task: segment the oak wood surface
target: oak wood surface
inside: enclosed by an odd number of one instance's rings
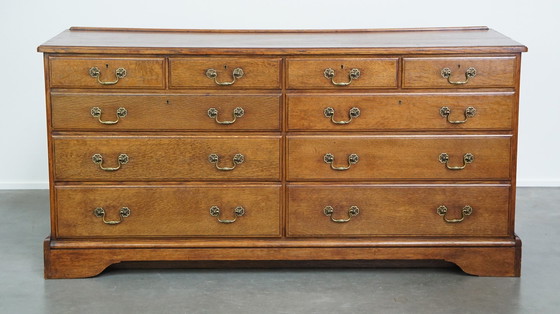
[[[501,93],[446,93],[426,93],[342,94],[287,94],[288,126],[289,131],[361,131],[412,130],[422,131],[433,130],[511,130],[513,126],[513,113],[516,102],[516,98],[513,92]],[[334,124],[330,118],[325,116],[324,111],[328,107],[335,109],[334,121],[349,121],[349,111],[354,107],[360,109],[360,115],[347,124]],[[476,115],[461,124],[451,124],[440,113],[441,107],[448,107],[451,111],[448,120],[455,121],[465,120],[465,111],[469,106],[476,109]]]
[[[407,57],[403,58],[403,88],[466,88],[489,87],[514,87],[516,80],[516,61],[514,56],[495,56],[491,57],[445,57],[421,58]],[[466,84],[460,85],[450,84],[441,74],[442,69],[447,68],[451,69],[451,75],[450,79],[452,82],[461,81],[466,81],[465,72],[472,67],[476,69],[476,75],[470,79]]]
[[[508,186],[409,186],[344,185],[335,184],[319,186],[288,185],[288,214],[287,235],[308,237],[321,236],[373,236],[377,235],[392,236],[420,235],[425,236],[506,236],[508,232],[508,210],[509,190]],[[447,219],[460,219],[463,207],[469,204],[473,209],[472,215],[465,217],[464,221],[457,223],[446,223],[436,210],[441,204],[448,208]],[[347,219],[349,207],[358,206],[359,214],[343,224],[334,222],[322,212],[327,205],[335,208],[332,217],[336,219]]]
[[[88,136],[54,136],[54,151],[55,181],[111,181],[134,180],[149,181],[174,180],[259,180],[278,181],[280,174],[280,136],[203,136],[151,136],[102,135]],[[118,167],[117,159],[120,154],[127,154],[130,160],[117,171],[104,171],[91,160],[94,153],[103,155],[103,167]],[[233,167],[232,159],[237,153],[244,154],[245,161],[239,164],[231,171],[220,171],[208,159],[210,154],[217,154],[219,158],[218,167]]]
[[[354,136],[332,135],[290,135],[286,138],[288,142],[287,155],[287,181],[340,180],[357,180],[426,179],[445,179],[450,180],[483,179],[502,180],[509,179],[511,159],[510,154],[511,137],[507,135],[484,136],[480,135],[470,136],[421,135],[399,136],[367,135]],[[449,166],[463,166],[463,156],[468,153],[474,154],[474,161],[461,170],[450,170],[438,160],[441,153],[447,153],[449,157]],[[348,167],[348,155],[358,154],[359,161],[347,170],[341,171],[334,170],[323,160],[326,153],[334,154],[334,167]]]
[[[258,95],[254,94],[203,95],[189,94],[185,95],[171,94],[162,95],[146,94],[63,93],[53,93],[51,97],[52,103],[52,122],[54,130],[93,130],[104,131],[127,130],[187,130],[228,131],[233,130],[280,131],[280,107],[281,95],[277,94]],[[101,120],[106,121],[113,121],[117,119],[116,112],[121,107],[127,109],[127,115],[119,120],[117,124],[109,125],[100,123],[98,118],[91,116],[92,107],[99,107],[102,111]],[[209,117],[208,110],[213,107],[218,110],[218,121],[233,121],[233,113],[236,107],[242,108],[244,112],[243,116],[237,118],[235,122],[229,125],[218,124],[214,119]]]
[[[270,89],[280,89],[280,67],[281,59],[277,58],[243,58],[229,57],[227,58],[169,58],[170,76],[170,87],[218,89],[227,90],[241,88]],[[241,68],[244,74],[231,85],[227,86],[223,86],[217,85],[214,81],[206,76],[207,69],[213,69],[217,71],[217,76],[216,80],[221,83],[234,81],[232,74],[235,68]]]
[[[120,237],[128,238],[133,237],[197,236],[246,237],[250,236],[267,237],[280,237],[280,185],[256,185],[231,186],[218,184],[210,186],[195,185],[178,187],[146,186],[60,186],[56,187],[58,219],[58,231],[57,238]],[[102,207],[106,213],[106,220],[120,220],[119,211],[121,207],[128,207],[131,211],[130,216],[123,219],[121,223],[114,225],[105,224],[92,213],[96,207]],[[220,219],[234,219],[233,209],[241,205],[245,210],[243,216],[237,217],[234,223],[226,224],[218,222],[218,218],[210,215],[211,206],[218,206],[220,210]]]
[[[397,72],[398,58],[287,58],[287,89],[314,89],[321,88],[342,90],[346,89],[361,88],[393,88],[397,87]],[[332,68],[335,72],[334,82],[349,82],[349,71],[354,68],[360,70],[360,77],[352,81],[350,85],[344,86],[336,86],[330,80],[324,76],[324,71],[328,68]]]
[[[165,64],[163,58],[117,58],[113,57],[105,58],[73,57],[52,57],[49,59],[50,65],[50,79],[51,87],[94,88],[114,89],[117,88],[132,88],[136,87],[145,88],[165,88]],[[99,79],[103,82],[112,82],[116,80],[116,70],[123,67],[126,71],[126,76],[122,78],[114,85],[103,85],[98,82],[97,78],[91,76],[89,72],[92,67],[97,67],[100,71],[100,75]]]

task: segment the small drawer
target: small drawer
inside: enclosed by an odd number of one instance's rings
[[[113,94],[100,94],[51,93],[52,117],[51,121],[54,129],[59,130],[98,130],[103,131],[126,130],[203,130],[212,131],[249,130],[278,131],[280,127],[280,94],[260,95],[179,95]]]
[[[329,135],[313,136],[294,135],[288,137],[287,177],[289,181],[346,180],[358,180],[362,181],[402,179],[479,180],[506,180],[510,178],[511,150],[511,135],[468,136],[456,135],[452,136],[442,135],[370,135],[348,136]]]
[[[287,80],[289,89],[337,89],[360,88],[397,88],[397,78],[398,58],[330,58],[320,59],[298,58],[289,58],[287,62],[288,67]]]
[[[306,131],[310,130],[323,131],[351,131],[413,130],[511,130],[513,126],[513,117],[516,100],[514,92],[488,93],[450,94],[437,93],[383,94],[288,94],[287,100],[288,120],[288,127],[290,131]]]
[[[170,70],[170,87],[179,88],[199,88],[226,89],[280,89],[280,72],[281,58],[233,58],[169,58]]]
[[[50,69],[50,87],[87,88],[150,88],[161,89],[165,87],[164,70],[165,64],[163,58],[92,58],[58,57],[49,57]]]
[[[506,185],[346,185],[288,185],[288,216],[287,235],[291,237],[318,237],[401,236],[508,236],[510,187]]]
[[[54,136],[54,157],[55,181],[137,181],[220,180],[278,181],[280,177],[280,136],[202,136],[109,135],[105,136]]]
[[[281,185],[216,185],[208,186],[202,185],[184,186],[93,186],[81,185],[79,186],[59,186],[55,187],[57,238],[114,237],[212,236],[227,237],[280,237],[280,207]]]
[[[461,57],[403,58],[403,88],[473,88],[496,87],[515,87],[517,70],[516,63],[516,57],[512,56],[505,56],[501,57]]]

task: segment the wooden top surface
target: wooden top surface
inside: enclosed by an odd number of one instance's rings
[[[187,54],[208,53],[208,48],[212,48],[212,53],[237,54],[258,52],[262,54],[319,54],[323,53],[334,54],[338,53],[373,54],[422,53],[500,53],[528,51],[525,46],[487,27],[403,29],[320,30],[205,30],[86,28],[72,27],[37,48],[39,52],[62,53],[112,53],[171,54],[176,53]]]

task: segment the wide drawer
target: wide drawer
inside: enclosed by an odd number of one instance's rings
[[[291,181],[302,180],[379,180],[402,179],[438,179],[447,180],[470,179],[506,180],[510,178],[511,150],[511,135],[458,135],[454,136],[442,135],[404,135],[400,136],[382,135],[341,136],[335,135],[320,135],[314,136],[294,135],[288,137],[287,179]]]
[[[52,117],[51,121],[54,129],[92,129],[108,131],[119,130],[214,130],[218,131],[237,130],[269,130],[278,131],[280,127],[280,102],[281,98],[280,94],[264,95],[176,95],[116,94],[93,94],[51,93]]]
[[[513,56],[497,56],[495,57],[463,57],[403,58],[403,88],[470,88],[493,87],[515,87],[517,70],[516,63],[516,58]]]
[[[281,58],[238,58],[232,57],[230,58],[169,58],[170,70],[170,87],[189,88],[206,88],[229,89],[245,88],[250,89],[280,89],[280,70]]]
[[[321,59],[297,58],[289,58],[287,62],[287,83],[289,89],[325,89],[372,88],[393,88],[397,87],[397,78],[398,58],[325,58]]]
[[[195,136],[109,135],[107,136],[54,136],[54,175],[56,181],[109,181],[140,180],[144,181],[185,180],[280,180],[280,136]]]
[[[49,57],[50,69],[50,87],[87,88],[153,88],[160,89],[165,87],[164,70],[165,67],[164,58],[110,58],[66,57]]]
[[[294,237],[323,236],[495,236],[508,236],[510,186],[502,185],[331,185],[321,186],[309,185],[288,185],[288,218],[287,235]]]
[[[422,94],[331,94],[327,95],[305,94],[289,94],[287,98],[288,112],[288,128],[293,131],[318,130],[338,131],[355,130],[418,130],[495,129],[501,129],[508,130],[513,128],[513,116],[516,98],[513,92],[500,93]]]
[[[81,186],[59,186],[55,187],[56,199],[56,217],[57,234],[58,238],[81,237],[151,237],[176,236],[265,237],[278,237],[280,233],[280,213],[281,185],[237,185],[151,186]]]

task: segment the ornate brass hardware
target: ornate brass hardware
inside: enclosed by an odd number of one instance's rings
[[[455,85],[463,85],[468,83],[470,78],[472,78],[476,76],[477,72],[475,68],[473,67],[469,67],[465,73],[465,81],[451,81],[451,77],[452,71],[448,68],[443,68],[441,71],[441,75],[442,77],[447,79],[448,83]]]
[[[218,170],[225,171],[230,171],[234,169],[239,164],[243,163],[244,161],[244,155],[243,155],[239,153],[234,156],[232,160],[233,162],[233,166],[231,167],[221,167],[218,165],[219,161],[219,156],[216,154],[210,154],[208,157],[208,161],[211,163],[215,164],[215,165]]]
[[[101,218],[105,224],[112,225],[120,224],[124,219],[125,218],[130,216],[131,212],[131,210],[127,207],[122,207],[119,212],[120,218],[119,220],[115,221],[109,220],[109,221],[105,219],[105,211],[102,207],[98,207],[94,209],[93,213],[96,217]]]
[[[441,153],[439,156],[439,160],[442,164],[443,162],[449,170],[461,170],[465,168],[467,164],[471,164],[474,160],[474,155],[470,153],[466,153],[463,157],[463,165],[461,166],[449,166],[448,161],[449,163],[449,155],[446,153]]]
[[[108,125],[112,125],[118,123],[120,119],[126,117],[127,113],[127,110],[123,107],[118,108],[116,112],[117,119],[113,121],[107,121],[101,120],[101,118],[102,110],[98,107],[94,107],[92,108],[91,109],[91,115],[96,118],[97,118],[100,123]]]
[[[215,119],[216,123],[224,125],[228,125],[232,124],[237,121],[235,120],[238,118],[242,117],[244,114],[244,109],[240,107],[236,107],[233,111],[233,119],[229,121],[219,121],[218,118],[218,110],[215,108],[209,108],[208,111],[208,116],[213,119]]]
[[[329,153],[328,153],[324,155],[324,162],[328,164],[330,164],[331,169],[340,171],[344,170],[348,170],[352,165],[357,164],[359,160],[359,156],[356,154],[352,154],[348,155],[348,166],[344,167],[336,167],[333,165],[334,161],[335,158],[333,154]]]
[[[218,222],[226,224],[234,223],[237,219],[239,217],[244,215],[245,213],[245,209],[241,206],[237,206],[233,211],[235,218],[233,219],[221,219],[220,216],[220,208],[217,206],[212,206],[210,209],[210,215],[214,217],[217,217]]]
[[[206,70],[206,75],[207,77],[214,80],[215,84],[222,86],[226,86],[233,85],[236,81],[237,80],[243,77],[244,73],[244,71],[240,68],[235,68],[232,73],[233,80],[229,82],[218,82],[217,79],[218,74],[216,70],[211,68]]]
[[[328,68],[324,70],[324,74],[325,78],[330,79],[332,84],[336,86],[347,86],[351,84],[353,80],[355,80],[359,78],[361,74],[359,69],[355,68],[351,69],[348,74],[349,80],[348,82],[335,82],[334,79],[335,75],[335,71],[331,68]]]
[[[461,222],[466,218],[464,217],[469,216],[473,213],[473,209],[472,207],[468,205],[464,206],[461,212],[462,213],[462,217],[457,219],[447,219],[446,216],[448,209],[446,206],[442,205],[438,207],[436,211],[438,215],[442,216],[444,221],[447,223],[457,223]]]
[[[118,83],[120,78],[121,79],[126,76],[127,72],[125,68],[120,68],[116,69],[115,73],[116,79],[115,81],[101,81],[100,79],[101,73],[98,67],[93,67],[89,69],[89,73],[91,77],[96,78],[97,78],[98,83],[102,85],[114,85]]]
[[[351,206],[348,210],[348,218],[346,219],[337,219],[333,218],[334,208],[331,206],[326,206],[323,211],[326,216],[330,217],[331,221],[337,223],[345,223],[350,221],[351,219],[359,214],[359,208],[356,206]]]
[[[117,159],[118,165],[117,167],[103,167],[103,156],[100,154],[93,154],[92,159],[93,163],[99,165],[100,169],[106,171],[116,171],[120,169],[122,165],[127,164],[129,160],[129,158],[127,154],[120,154]]]
[[[449,118],[451,111],[449,107],[448,107],[443,106],[440,110],[440,115],[445,118],[446,118],[448,123],[455,124],[461,124],[466,122],[468,118],[473,118],[476,114],[476,109],[473,107],[468,107],[466,108],[464,113],[465,119],[463,120],[450,120]]]
[[[361,113],[359,108],[355,107],[351,108],[349,111],[349,119],[345,121],[338,121],[334,120],[334,115],[335,111],[333,107],[328,107],[324,109],[324,115],[326,118],[330,118],[332,123],[337,124],[341,124],[343,125],[348,124],[354,119],[359,117]]]

